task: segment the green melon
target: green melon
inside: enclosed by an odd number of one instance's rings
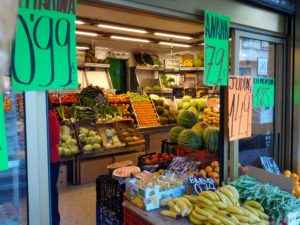
[[[176,126],[172,128],[169,133],[169,140],[173,143],[178,143],[178,137],[180,133],[184,130],[184,128],[179,126]]]
[[[208,127],[204,130],[203,134],[203,138],[205,145],[210,152],[214,152],[214,153],[218,151],[219,143],[219,128],[215,127]]]
[[[201,138],[197,135],[196,134],[195,132],[190,129],[186,129],[181,132],[178,137],[178,143],[180,146],[189,148],[193,149],[197,149],[201,148],[202,144]]]
[[[188,111],[182,111],[177,117],[177,121],[178,125],[183,127],[186,128],[192,128],[197,122],[197,117],[194,112]]]

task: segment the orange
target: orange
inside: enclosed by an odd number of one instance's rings
[[[284,176],[289,177],[291,176],[291,171],[287,170],[284,171]]]
[[[213,168],[211,166],[207,166],[205,169],[206,172],[209,173],[213,171]]]
[[[292,172],[291,177],[294,181],[298,181],[299,180],[299,176],[295,173],[293,173]]]
[[[206,178],[207,174],[205,170],[201,169],[199,172],[199,176]]]

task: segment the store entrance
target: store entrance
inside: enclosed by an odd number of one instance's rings
[[[268,91],[262,89],[262,94],[256,95],[265,106],[255,107],[255,95],[253,100],[252,137],[250,138],[239,140],[240,163],[244,165],[250,165],[258,167],[261,167],[260,157],[267,156],[274,158],[280,166],[282,166],[281,161],[283,156],[282,152],[284,147],[283,139],[284,123],[283,118],[284,114],[285,95],[284,88],[286,76],[285,77],[284,62],[285,57],[284,46],[284,40],[267,36],[238,31],[236,34],[236,50],[235,48],[236,59],[235,72],[240,75],[250,75],[256,79],[262,79],[262,81],[270,82],[274,82],[274,93],[273,98],[268,97]],[[273,100],[273,104],[269,102]]]

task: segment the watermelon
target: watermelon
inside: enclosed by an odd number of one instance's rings
[[[179,126],[176,126],[172,128],[169,133],[169,140],[173,143],[178,143],[178,137],[180,133],[184,130],[184,128]]]
[[[178,139],[178,143],[180,146],[189,148],[193,149],[197,149],[201,148],[202,144],[201,138],[197,135],[196,134],[193,130],[189,129],[185,129],[179,134]]]
[[[204,131],[207,127],[207,124],[203,122],[199,122],[195,124],[192,128],[192,129],[203,141],[203,135]]]
[[[205,145],[209,151],[214,153],[218,151],[219,143],[219,128],[217,127],[210,126],[206,128],[203,133],[203,138]]]
[[[197,122],[197,118],[195,114],[193,112],[189,111],[182,111],[177,117],[177,123],[178,125],[183,127],[186,128],[192,128]]]

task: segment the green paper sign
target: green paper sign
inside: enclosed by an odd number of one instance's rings
[[[53,5],[49,3],[49,8],[39,10],[36,8],[20,8],[17,23],[16,37],[12,52],[12,64],[11,68],[12,80],[12,87],[14,91],[40,91],[47,90],[74,89],[78,89],[76,46],[76,37],[75,33],[76,27],[75,23],[76,17],[74,14],[62,13],[60,8],[51,8]]]
[[[8,169],[8,158],[7,143],[6,134],[4,112],[4,101],[3,94],[0,94],[0,171],[3,171]]]
[[[254,109],[263,108],[269,108],[274,106],[275,92],[274,80],[270,78],[260,77],[254,77],[253,80],[253,107]]]
[[[204,51],[204,66],[205,64],[204,73],[204,84],[210,86],[228,86],[229,64],[229,34],[230,18],[226,16],[220,15],[212,12],[206,11],[205,14],[205,18]]]

